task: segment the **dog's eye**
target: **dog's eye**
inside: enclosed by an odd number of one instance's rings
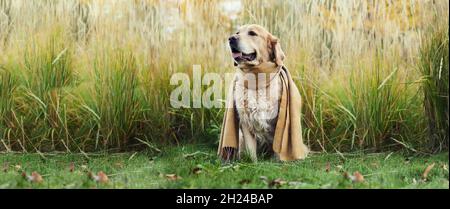
[[[237,34],[241,33],[239,32],[239,31],[235,33]]]
[[[250,31],[249,30],[248,35],[253,36],[257,36],[257,35],[254,31]]]

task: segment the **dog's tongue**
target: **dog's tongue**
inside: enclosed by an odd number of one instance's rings
[[[242,56],[242,53],[240,52],[233,52],[232,54],[233,58],[237,58]]]

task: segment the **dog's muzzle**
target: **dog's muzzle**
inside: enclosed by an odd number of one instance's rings
[[[256,52],[248,54],[242,52],[239,47],[239,40],[237,37],[233,36],[232,35],[229,39],[229,43],[233,58],[237,63],[245,61],[252,61],[256,59]]]

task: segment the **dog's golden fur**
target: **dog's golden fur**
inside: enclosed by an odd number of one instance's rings
[[[260,63],[272,61],[278,65],[282,65],[285,55],[281,48],[281,45],[278,38],[274,36],[265,29],[258,25],[252,24],[250,25],[245,25],[239,28],[237,32],[231,37],[238,37],[241,50],[245,53],[251,53],[256,52],[257,56],[255,60],[248,62],[242,62],[238,63],[237,67],[243,70],[248,70],[255,66],[259,65]],[[252,31],[256,36],[251,34]]]
[[[242,85],[246,77],[249,73],[259,73],[263,72],[272,73],[276,72],[278,67],[282,65],[285,57],[278,39],[262,27],[258,25],[243,25],[230,39],[230,43],[233,53],[238,53],[237,57],[242,54],[257,54],[253,60],[247,60],[235,59],[235,64],[240,70],[237,74],[233,97],[238,115],[239,119],[239,152],[240,156],[244,152],[248,153],[253,160],[257,160],[257,153],[266,152],[272,153],[271,146],[273,142],[274,132],[276,124],[282,87],[280,78],[275,76],[277,74],[268,75],[262,83],[258,76],[256,79],[256,88],[252,88],[246,85]],[[237,40],[231,44],[231,39]],[[270,64],[264,64],[263,68],[261,63],[272,63]]]

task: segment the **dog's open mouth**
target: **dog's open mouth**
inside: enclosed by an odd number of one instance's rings
[[[257,54],[256,52],[248,54],[246,54],[237,50],[238,49],[232,49],[232,57],[233,57],[235,61],[239,62],[240,61],[252,61],[256,59]]]

